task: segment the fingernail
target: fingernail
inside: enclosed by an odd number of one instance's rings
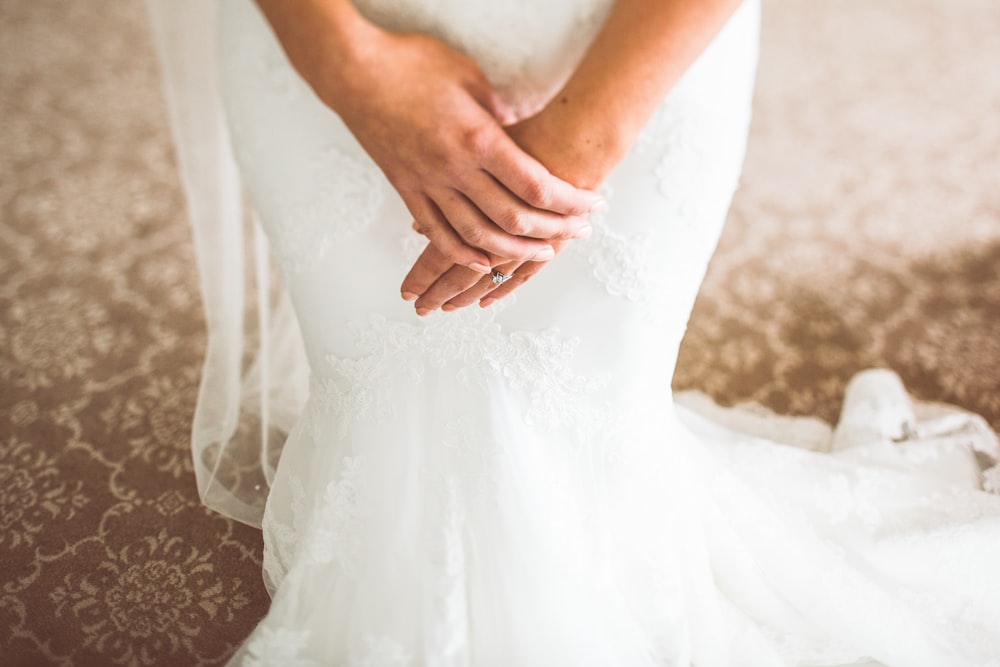
[[[433,311],[429,310],[431,309],[423,308],[416,308],[416,314],[421,317],[424,317]]]
[[[404,301],[412,301],[417,299],[420,296],[411,292],[404,291],[401,292],[401,296]]]
[[[602,212],[607,209],[608,206],[606,200],[602,199],[594,204],[589,211],[590,214]]]
[[[448,303],[445,304],[441,306],[441,310],[445,312],[451,312],[458,309],[458,307],[452,304]]]
[[[532,260],[539,261],[545,261],[553,259],[555,257],[555,253],[554,249],[550,246],[546,246],[532,257]]]
[[[496,303],[497,299],[493,298],[485,298],[480,301],[480,308],[486,308]]]
[[[574,232],[574,238],[581,239],[587,238],[591,236],[593,231],[592,227],[589,225],[583,225]]]
[[[490,273],[492,269],[491,267],[480,263],[473,263],[468,265],[468,268],[481,273]]]

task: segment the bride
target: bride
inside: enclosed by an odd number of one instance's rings
[[[176,85],[173,111],[198,242],[212,338],[193,439],[200,486],[206,503],[264,529],[264,578],[273,596],[272,609],[231,661],[237,665],[663,667],[883,664],[891,667],[1000,666],[1000,498],[986,492],[973,450],[995,455],[996,438],[974,417],[945,409],[920,420],[893,374],[873,370],[854,379],[828,454],[799,448],[800,423],[718,413],[729,426],[673,403],[668,387],[688,316],[738,180],[748,127],[758,34],[757,0],[550,0],[546,2],[470,0],[224,0],[218,3],[217,34],[207,33],[204,4],[150,0],[169,77]],[[291,305],[278,307],[246,386],[239,387],[242,244],[212,95],[220,95],[233,154]],[[174,46],[178,34],[218,44],[218,51]],[[260,291],[261,315],[270,311],[266,281]],[[240,394],[255,429],[238,418]]]

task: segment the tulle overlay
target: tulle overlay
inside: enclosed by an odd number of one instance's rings
[[[980,489],[1000,481],[981,473],[976,458],[996,457],[996,438],[977,417],[937,406],[913,406],[892,373],[872,370],[853,381],[836,431],[812,421],[722,410],[694,395],[674,405],[668,389],[680,339],[738,179],[745,144],[756,55],[758,6],[748,1],[666,101],[604,190],[610,207],[594,219],[594,235],[572,246],[508,303],[420,319],[398,297],[399,281],[422,247],[402,203],[337,118],[319,103],[294,73],[249,0],[228,0],[221,5],[222,72],[231,134],[244,180],[294,304],[311,370],[309,398],[282,451],[264,514],[265,578],[274,596],[272,609],[232,661],[241,665],[649,667],[883,664],[895,667],[1000,666],[1000,498]],[[545,3],[371,0],[358,4],[371,18],[393,28],[431,32],[474,56],[504,95],[526,111],[538,107],[564,80],[599,26],[610,0],[564,0]]]

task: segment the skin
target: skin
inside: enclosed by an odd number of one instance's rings
[[[586,216],[602,202],[598,194],[580,189],[553,175],[544,165],[520,148],[502,126],[516,118],[471,59],[427,35],[391,33],[365,20],[348,0],[257,0],[296,70],[326,105],[335,110],[404,200],[417,226],[433,243],[439,256],[477,276],[490,271],[492,265],[507,260],[551,259],[555,255],[550,240],[587,236],[591,231]]]
[[[511,138],[560,177],[583,188],[596,189],[630,150],[642,128],[673,86],[717,34],[739,5],[741,0],[618,0],[602,29],[564,88],[537,115],[507,128]],[[440,308],[448,312],[478,302],[485,308],[516,290],[545,267],[548,261],[509,261],[494,265],[501,273],[514,276],[499,287],[487,276],[482,276],[450,262],[431,236],[431,243],[402,282],[401,291],[405,300],[417,295],[414,308],[422,316]],[[566,244],[568,239],[552,238],[552,247],[557,254]],[[416,230],[425,232],[418,221]]]

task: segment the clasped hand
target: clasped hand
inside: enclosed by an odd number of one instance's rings
[[[578,188],[556,176],[517,142],[529,136],[533,119],[505,130],[503,124],[515,118],[513,110],[502,100],[473,61],[428,36],[384,34],[392,60],[384,65],[389,74],[366,86],[365,93],[339,105],[342,117],[403,199],[413,217],[413,228],[431,241],[402,283],[402,297],[412,301],[421,316],[441,307],[449,311],[487,297],[494,299],[512,292],[554,256],[567,240],[590,235],[590,226],[586,216],[602,203],[595,193]],[[490,275],[494,268],[516,278],[497,288]]]
[[[482,284],[492,286],[491,271],[497,266],[552,259],[561,241],[588,235],[591,227],[586,217],[601,201],[597,194],[576,187],[553,175],[544,165],[519,146],[502,124],[515,118],[513,111],[499,96],[472,60],[429,36],[383,32],[379,38],[385,43],[370,66],[379,76],[352,80],[350,94],[339,94],[335,109],[402,198],[414,220],[413,226],[431,242],[402,285],[403,298],[417,298],[418,313],[425,314],[483,279]],[[506,285],[509,293],[520,281]]]
[[[432,239],[403,281],[401,291],[404,299],[414,300],[417,313],[423,316],[439,308],[447,312],[479,303],[485,307],[510,294],[539,272],[551,258],[532,258],[492,257],[492,268],[510,278],[499,285],[493,282],[492,275],[484,275],[453,262]],[[573,181],[593,187],[599,183],[604,174],[595,161],[580,160],[571,142],[561,141],[560,121],[553,118],[553,114],[544,112],[505,129],[508,134],[522,150],[542,158],[547,164],[556,165],[560,174]],[[573,238],[585,238],[591,234],[588,225],[572,236],[556,234],[546,240],[556,256]],[[418,222],[414,222],[415,230],[426,235],[426,231]],[[599,200],[590,212],[597,211],[605,205]]]
[[[561,174],[591,181],[565,145],[565,129],[551,124],[551,114],[544,111],[519,123],[504,127],[515,115],[471,60],[434,39],[420,35],[385,34],[392,45],[392,77],[380,79],[359,105],[341,104],[339,110],[346,123],[401,196],[413,217],[413,228],[431,241],[402,282],[401,293],[405,300],[415,300],[416,313],[424,315],[439,308],[449,311],[479,302],[485,307],[523,285],[563,248],[568,240],[590,236],[591,228],[586,216],[604,205],[600,196],[554,175],[537,157],[561,166]],[[491,277],[493,269],[513,278],[498,286]]]

